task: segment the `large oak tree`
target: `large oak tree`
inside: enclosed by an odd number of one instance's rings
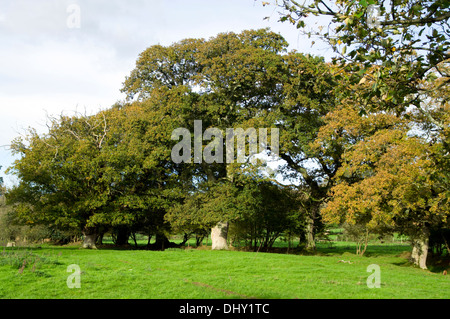
[[[184,90],[187,99],[190,99],[190,105],[182,109],[176,107],[171,100],[161,100],[161,112],[167,109],[167,115],[180,120],[179,127],[195,133],[194,120],[201,120],[203,132],[209,128],[218,128],[224,135],[227,128],[265,128],[274,126],[271,111],[282,101],[281,92],[281,78],[284,73],[284,63],[280,53],[286,50],[287,43],[281,36],[267,30],[263,29],[245,31],[239,34],[231,33],[224,33],[208,40],[200,39],[187,39],[167,47],[153,46],[141,53],[134,69],[124,83],[123,91],[129,96],[129,100],[145,101],[161,91],[170,96],[173,90]],[[207,163],[194,151],[192,161],[183,164],[191,173],[191,184],[186,186],[185,192],[197,191],[200,183],[212,183],[225,179],[233,180],[231,163],[227,163],[225,156],[214,163]],[[217,225],[212,229],[214,248],[221,249],[226,248],[226,230],[229,224],[224,213],[223,220],[219,219]],[[201,152],[205,146],[203,141],[195,141],[202,144]],[[234,153],[231,158],[235,160],[238,154]],[[220,146],[225,150],[225,145]]]

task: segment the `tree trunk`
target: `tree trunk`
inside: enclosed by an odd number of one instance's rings
[[[102,245],[103,245],[103,241],[104,233],[100,233],[97,237],[97,244]]]
[[[165,249],[170,247],[170,241],[164,234],[158,233],[156,235],[154,246],[155,249],[160,250],[165,250]]]
[[[369,233],[367,227],[363,238],[358,240],[357,243],[357,255],[363,256],[366,250],[367,250],[368,244]]]
[[[114,229],[115,240],[115,244],[118,245],[126,245],[130,244],[128,242],[130,236],[130,232],[127,226],[119,226]]]
[[[137,234],[133,232],[133,233],[130,234],[130,236],[133,240],[136,248],[138,247],[136,235]]]
[[[164,250],[168,248],[179,247],[181,246],[179,245],[169,241],[165,234],[161,233],[156,233],[155,243],[151,244],[148,245],[148,248],[154,250]]]
[[[199,247],[202,243],[202,242],[205,237],[206,236],[201,235],[197,235],[196,233],[196,247]]]
[[[228,228],[228,222],[219,222],[216,226],[212,228],[211,232],[212,246],[212,250],[227,250],[228,248],[227,240]]]
[[[83,240],[82,248],[91,249],[97,249],[95,244],[96,244],[97,237],[97,233],[95,229],[85,229],[83,232],[84,239]]]
[[[412,246],[411,261],[422,269],[427,269],[426,263],[427,259],[429,243],[429,233],[428,229],[426,229],[421,231],[412,238]]]
[[[188,233],[184,233],[183,241],[179,244],[180,247],[184,247],[185,245],[189,240],[191,236],[192,235]]]
[[[104,235],[108,229],[104,226],[101,226],[97,228],[96,233],[97,233],[97,237],[96,244],[99,245],[103,245],[103,241]]]

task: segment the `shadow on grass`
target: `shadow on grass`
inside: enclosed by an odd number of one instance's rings
[[[181,247],[180,245],[171,242],[170,245],[166,246],[166,247],[159,245],[149,244],[151,245],[143,244],[138,244],[137,246],[133,244],[127,244],[121,245],[109,244],[96,245],[97,249],[102,250],[127,250],[131,251],[135,250],[142,251],[158,251],[173,250],[184,249],[187,247]]]
[[[434,273],[442,273],[445,272],[443,271],[450,272],[450,256],[448,255],[446,256],[431,256],[427,261],[427,265],[429,270]]]
[[[369,256],[370,257],[385,256],[392,255],[401,255],[404,253],[408,253],[411,251],[411,247],[408,245],[370,245],[365,253],[365,255]]]
[[[370,257],[395,256],[406,252],[410,252],[410,246],[402,244],[369,244],[363,256]],[[356,245],[351,243],[339,243],[341,244],[332,247],[326,246],[318,246],[317,251],[325,254],[330,256],[334,255],[338,256],[344,254],[356,254]]]

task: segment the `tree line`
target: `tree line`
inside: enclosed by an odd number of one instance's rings
[[[48,133],[39,134],[31,128],[26,137],[15,139],[11,147],[20,157],[9,170],[21,181],[6,193],[15,221],[31,225],[43,224],[53,229],[83,233],[85,247],[94,247],[97,240],[107,231],[113,231],[117,244],[127,242],[130,234],[140,232],[156,238],[154,248],[169,247],[168,235],[175,232],[200,238],[210,233],[214,249],[226,249],[229,225],[240,230],[241,238],[251,247],[270,248],[276,238],[287,233],[303,238],[307,250],[315,250],[315,238],[327,224],[345,223],[361,227],[366,232],[388,233],[399,232],[409,237],[413,248],[412,261],[424,269],[431,238],[444,238],[439,242],[448,245],[444,235],[449,228],[449,99],[448,35],[433,31],[447,25],[445,2],[435,1],[431,7],[409,3],[380,10],[387,18],[395,17],[399,24],[385,23],[389,28],[369,29],[363,16],[370,2],[344,2],[337,8],[313,1],[308,7],[292,1],[283,1],[281,20],[291,22],[303,29],[305,14],[330,15],[337,26],[334,35],[319,33],[340,55],[330,63],[319,57],[287,50],[288,44],[283,37],[267,29],[222,33],[209,39],[185,39],[169,46],[153,45],[140,54],[134,68],[124,82],[122,90],[128,98],[94,115],[64,115],[49,118]],[[237,163],[196,161],[176,163],[170,157],[176,142],[171,133],[180,126],[194,132],[194,120],[202,120],[203,128],[277,128],[279,132],[278,156],[285,163],[278,171],[282,177],[298,181],[297,185],[282,185],[272,176],[265,173],[265,163]],[[418,26],[428,32],[427,38],[417,38],[412,29]],[[202,149],[224,142],[217,140],[216,144],[201,140]],[[421,51],[416,47],[421,39]]]

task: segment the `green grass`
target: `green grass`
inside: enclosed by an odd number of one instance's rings
[[[395,298],[448,298],[450,294],[450,277],[412,267],[402,255],[408,246],[395,245],[369,246],[367,256],[360,257],[353,254],[354,248],[348,243],[337,243],[333,249],[324,244],[316,255],[305,255],[185,249],[170,249],[163,251],[129,250],[109,248],[94,250],[83,250],[76,246],[57,247],[47,246],[32,248],[4,248],[0,258],[0,299],[48,298],[55,299],[77,298],[90,299],[151,298],[174,299],[221,298],[267,298],[271,299],[312,298],[372,298]],[[369,289],[365,283],[369,274],[366,267],[371,264],[379,264],[381,272],[381,289]],[[67,285],[67,266],[77,264],[81,270],[81,289],[69,289]],[[29,262],[23,267],[23,260],[28,258]]]

